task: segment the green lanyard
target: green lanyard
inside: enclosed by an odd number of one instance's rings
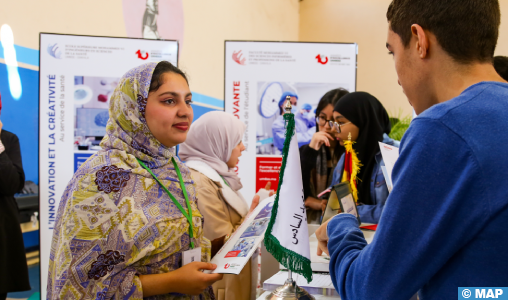
[[[194,244],[192,240],[193,238],[193,227],[192,214],[192,210],[181,173],[176,163],[174,158],[172,158],[172,161],[180,182],[180,185],[184,195],[188,210],[188,214],[182,206],[164,185],[160,181],[157,177],[141,160],[137,159],[138,163],[145,169],[149,172],[165,191],[173,202],[178,208],[188,221],[190,225],[189,230],[190,241],[191,249],[194,249]]]

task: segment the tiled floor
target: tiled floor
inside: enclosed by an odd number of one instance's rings
[[[20,292],[12,293],[8,293],[7,298],[9,300],[17,300],[24,299],[35,300],[39,300],[40,298],[40,284],[39,280],[40,276],[40,271],[39,264],[35,264],[37,265],[30,266],[29,269],[29,276],[30,284],[32,289],[29,291]]]

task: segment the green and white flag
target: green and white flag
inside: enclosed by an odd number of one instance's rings
[[[280,263],[293,272],[303,275],[309,283],[312,279],[312,273],[310,257],[310,249],[308,233],[308,228],[304,200],[302,179],[298,144],[295,129],[295,122],[293,114],[288,113],[283,116],[287,123],[286,130],[286,137],[282,152],[283,158],[279,176],[279,184],[273,207],[270,221],[265,234],[264,242],[267,249],[276,259]]]

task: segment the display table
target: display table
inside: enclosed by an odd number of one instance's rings
[[[324,253],[320,256],[317,255],[318,243],[317,238],[315,234],[315,228],[309,236],[311,267],[313,272],[329,272],[329,256]],[[362,230],[362,231],[367,242],[369,244],[371,243],[375,235],[375,231],[367,230]],[[280,271],[286,269],[283,265],[279,264]],[[309,232],[310,230],[310,224],[309,226]]]
[[[309,225],[309,238],[312,270],[320,273],[316,273],[316,277],[330,276],[326,274],[329,270],[329,258],[325,253],[321,256],[317,256],[318,241],[314,233],[319,226],[320,225]],[[260,300],[264,300],[271,292],[270,290],[274,288],[274,281],[282,285],[287,275],[281,276],[279,275],[283,272],[279,272],[261,282],[266,283],[271,282],[267,286],[264,293],[257,299]],[[307,290],[314,296],[316,300],[341,299],[339,296],[322,295],[324,293],[329,294],[329,292],[325,292],[325,289],[331,289],[331,283],[327,282],[331,279],[321,278],[322,279],[315,278],[322,284],[323,292],[318,294],[313,294],[308,288]],[[366,230],[362,230],[367,243],[371,243],[375,233],[374,231]],[[294,279],[298,282],[300,275],[295,275]],[[279,265],[281,271],[285,269],[282,265]],[[307,284],[302,282],[303,283],[297,283],[301,286]]]
[[[332,300],[342,299],[339,297],[331,296],[315,295],[311,295],[317,300]],[[256,300],[265,300],[266,296],[267,296],[272,292],[265,292]]]

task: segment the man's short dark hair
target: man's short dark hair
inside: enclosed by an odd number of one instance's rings
[[[393,0],[388,9],[387,16],[392,31],[400,36],[404,47],[408,46],[412,36],[411,25],[417,24],[435,35],[440,46],[457,62],[466,64],[474,62],[492,62],[497,42],[500,22],[500,9],[498,0]]]
[[[508,81],[508,57],[504,56],[498,56],[494,57],[494,67],[497,73],[506,81]]]

